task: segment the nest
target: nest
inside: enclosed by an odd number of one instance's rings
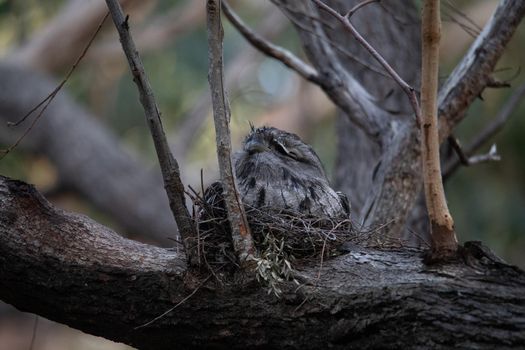
[[[347,242],[358,241],[361,235],[357,233],[350,219],[336,219],[325,217],[319,217],[289,210],[277,210],[273,208],[251,208],[247,210],[247,217],[255,243],[258,248],[264,247],[265,242],[272,238],[278,241],[284,242],[284,251],[297,259],[316,259],[321,256],[327,257],[337,255],[341,246]]]
[[[269,291],[279,296],[280,290],[279,284],[285,280],[293,280],[293,271],[298,264],[322,261],[341,254],[343,245],[351,244],[374,245],[379,242],[378,237],[379,228],[374,230],[358,230],[349,218],[339,218],[321,217],[294,211],[268,207],[258,208],[246,207],[246,214],[257,251],[256,264],[256,278],[267,285]],[[194,192],[193,198],[199,224],[199,252],[209,270],[213,272],[236,269],[237,263],[231,239],[230,225],[228,221],[220,185],[212,185],[207,190],[203,199]]]

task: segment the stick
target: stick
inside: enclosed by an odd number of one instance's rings
[[[171,152],[168,145],[163,128],[159,111],[150,85],[148,80],[141,60],[129,31],[128,17],[124,17],[121,6],[117,0],[106,0],[107,4],[116,27],[135,82],[139,91],[140,96],[140,100],[144,109],[146,120],[151,133],[159,161],[164,182],[164,186],[169,200],[170,207],[176,221],[181,236],[183,241],[188,262],[190,266],[194,266],[198,264],[198,255],[196,249],[197,245],[196,239],[197,235],[195,226],[185,205],[184,187],[180,178],[180,173],[178,164]]]
[[[207,0],[206,10],[207,14],[208,50],[209,67],[208,78],[211,90],[214,120],[216,133],[217,153],[221,180],[223,187],[223,193],[230,223],[233,245],[241,266],[246,266],[249,259],[254,253],[253,242],[240,195],[237,189],[231,155],[231,142],[229,126],[230,118],[230,107],[224,89],[223,60],[222,51],[223,30],[220,17],[221,5],[221,0]]]

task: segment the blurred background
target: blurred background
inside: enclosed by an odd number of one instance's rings
[[[155,224],[143,230],[136,217],[153,218],[168,209],[167,202],[141,208],[142,198],[129,198],[125,187],[117,181],[124,177],[148,194],[150,183],[159,181],[156,157],[136,91],[109,18],[80,64],[56,99],[17,148],[0,161],[0,174],[32,183],[55,204],[65,209],[84,213],[120,233],[143,241],[173,246],[169,239],[174,225],[171,220],[154,220]],[[207,52],[204,1],[121,0],[126,12],[130,14],[131,28],[156,96],[170,142],[181,169],[184,183],[196,189],[218,179],[207,76]],[[6,83],[0,90],[0,148],[7,148],[29,127],[30,122],[15,128],[5,126],[7,120],[16,121],[47,96],[66,74],[89,40],[105,12],[105,3],[101,0],[0,0],[0,74]],[[271,125],[296,133],[313,146],[320,156],[329,175],[334,163],[336,109],[319,88],[303,80],[277,62],[258,53],[225,21],[225,50],[226,82],[231,103],[233,147],[237,149],[248,131],[250,122],[256,125]],[[525,103],[514,110],[505,126],[482,151],[496,142],[501,161],[460,168],[446,183],[447,196],[460,240],[482,240],[508,262],[525,267]],[[128,347],[85,334],[40,318],[35,332],[35,316],[19,312],[8,305],[0,304],[0,350],[29,349],[34,335],[33,349],[124,349]],[[471,108],[467,117],[455,134],[465,145],[499,113],[516,87],[525,81],[520,69],[524,61],[525,26],[521,25],[498,65],[498,78],[509,81],[513,88],[487,89]],[[465,0],[461,1],[443,1],[442,77],[444,81],[477,35],[497,4],[496,0]],[[268,39],[302,56],[300,44],[290,22],[268,1],[232,1],[232,5],[247,23]],[[115,196],[123,197],[122,205],[115,206],[109,199],[108,191],[97,187],[97,182],[105,182],[105,176],[114,178]],[[114,165],[114,173],[102,174],[103,163]],[[57,140],[71,138],[70,147],[58,146]],[[151,237],[143,235],[151,229]]]

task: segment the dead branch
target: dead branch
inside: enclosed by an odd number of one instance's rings
[[[439,115],[440,119],[439,128],[439,138],[441,142],[449,136],[453,129],[464,117],[469,106],[482,92],[491,78],[496,64],[503,53],[505,48],[525,14],[525,1],[519,0],[501,0],[493,15],[461,61],[456,67],[440,90],[438,100]]]
[[[512,114],[522,101],[525,96],[525,84],[521,84],[512,94],[494,120],[485,127],[478,135],[466,148],[459,151],[458,158],[449,162],[443,171],[443,179],[444,181],[448,180],[453,173],[458,169],[461,164],[466,165],[471,165],[482,162],[480,161],[475,162],[475,160],[487,160],[485,161],[497,160],[497,154],[489,152],[488,154],[479,156],[473,156],[482,146],[499,132],[500,132]]]
[[[221,0],[208,0],[206,8],[207,16],[209,71],[208,76],[212,98],[213,109],[216,137],[218,162],[226,207],[230,224],[233,243],[239,262],[244,265],[254,254],[253,242],[241,199],[237,189],[231,154],[231,141],[229,125],[230,119],[230,110],[224,87],[223,62],[222,50],[223,30],[220,16],[221,12]]]
[[[327,21],[320,17],[316,6],[310,1],[294,1],[272,0],[280,8],[296,27],[303,43],[303,47],[312,65],[321,75],[321,87],[326,94],[366,135],[378,145],[381,145],[388,136],[388,127],[384,120],[392,120],[391,115],[377,105],[376,101],[366,88],[352,75],[346,72],[334,48],[334,43],[329,40],[324,26],[331,27]]]
[[[13,127],[17,127],[38,111],[38,113],[33,118],[31,123],[14,143],[5,150],[0,150],[0,161],[9,153],[18,146],[21,141],[25,138],[34,127],[39,120],[60,91],[67,82],[79,64],[85,56],[103,25],[109,14],[110,13],[106,13],[102,20],[73,64],[62,81],[58,84],[56,88],[51,91],[48,96],[41,101],[21,118],[15,122],[9,121],[7,126]]]
[[[382,0],[364,0],[353,7],[343,16],[349,19],[360,9],[372,3],[376,2],[380,2]]]
[[[223,7],[225,15],[238,31],[256,48],[265,54],[276,59],[297,73],[305,79],[319,85],[319,74],[315,69],[290,52],[278,46],[271,43],[249,28],[236,13],[232,10],[227,1],[223,1]]]
[[[118,0],[106,0],[107,4],[120,37],[124,52],[128,60],[134,81],[137,85],[140,95],[140,99],[144,109],[146,120],[151,132],[164,181],[165,189],[169,199],[170,207],[175,218],[185,249],[187,259],[190,265],[198,265],[198,255],[196,251],[196,243],[197,235],[196,228],[185,205],[184,187],[181,181],[179,167],[169,148],[168,143],[163,128],[159,111],[155,101],[152,89],[146,76],[144,68],[129,31],[128,17],[125,18]]]
[[[348,15],[342,15],[324,3],[320,0],[312,0],[315,4],[341,22],[346,30],[348,30],[351,34],[371,55],[386,71],[389,75],[400,87],[406,93],[416,117],[416,120],[419,124],[420,118],[420,112],[419,103],[416,94],[415,89],[403,80],[399,75],[372,45],[361,35],[351,23]],[[369,3],[365,1],[366,2],[356,9],[358,9]],[[351,9],[348,13],[353,13]]]

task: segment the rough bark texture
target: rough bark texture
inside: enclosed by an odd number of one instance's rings
[[[185,273],[185,259],[174,252],[127,240],[84,216],[72,214],[54,208],[29,185],[0,177],[0,298],[22,310],[32,312],[90,333],[132,345],[140,349],[207,348],[267,348],[310,349],[331,347],[349,349],[404,348],[408,349],[435,348],[519,349],[525,342],[525,272],[505,264],[475,243],[469,243],[463,251],[463,259],[444,265],[428,267],[421,262],[421,252],[416,250],[390,251],[352,247],[348,253],[324,262],[322,269],[316,264],[302,266],[298,273],[301,289],[291,283],[280,300],[266,294],[266,290],[248,277],[232,279],[231,284],[220,286],[211,278],[202,284],[207,276],[193,276]],[[176,309],[147,326],[137,328],[179,304]]]
[[[212,98],[218,160],[225,203],[228,215],[233,243],[237,255],[242,265],[254,252],[253,241],[241,198],[238,190],[232,158],[230,128],[231,113],[224,85],[223,64],[223,29],[221,19],[221,1],[208,0],[206,8],[207,12],[208,54],[209,68],[208,77]]]
[[[440,144],[438,134],[437,98],[439,71],[439,49],[441,34],[440,0],[425,0],[422,11],[422,62],[421,85],[421,123],[420,127],[422,139],[421,145],[423,180],[426,205],[431,226],[431,247],[434,258],[440,259],[455,255],[457,248],[457,240],[454,229],[454,221],[449,211],[445,195],[440,164]]]
[[[172,246],[173,242],[168,240],[177,236],[177,227],[169,209],[167,197],[162,186],[162,179],[159,171],[149,169],[145,162],[119,142],[117,136],[113,134],[93,115],[73,101],[66,91],[61,91],[20,146],[20,147],[48,157],[57,169],[60,185],[78,192],[105,213],[115,219],[119,225],[129,232],[157,242],[165,246]],[[6,127],[8,121],[16,121],[46,97],[56,87],[57,83],[45,75],[14,65],[2,63],[0,67],[0,122],[1,139],[12,143],[28,125],[24,124],[17,128]]]

